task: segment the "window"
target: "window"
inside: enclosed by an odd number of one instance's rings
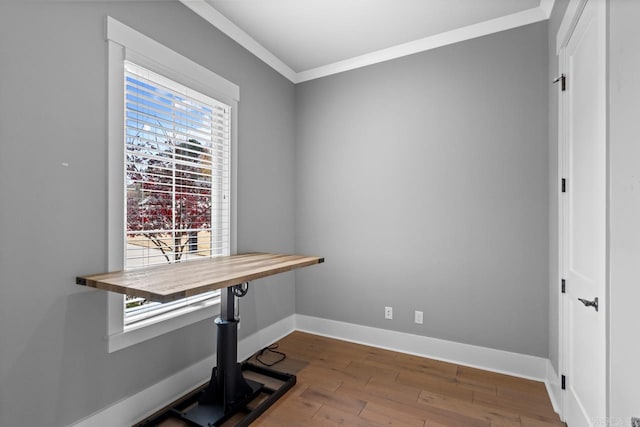
[[[233,179],[238,88],[215,74],[109,17],[107,25],[109,55],[109,271],[149,267],[155,264],[182,262],[234,253],[235,183]],[[109,351],[113,351],[206,318],[214,316],[219,305],[218,291],[164,304],[109,293]]]
[[[150,265],[172,263],[230,254],[229,229],[229,165],[230,107],[131,62],[125,60],[125,134],[124,138],[125,158],[126,228],[125,269],[139,268]],[[217,291],[165,304],[151,302],[141,298],[127,297],[124,302],[124,328],[196,302],[202,302],[220,295]]]

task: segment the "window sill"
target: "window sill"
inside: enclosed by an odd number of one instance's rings
[[[220,311],[220,298],[215,298],[210,300],[169,312],[163,315],[155,317],[146,321],[141,321],[129,327],[127,327],[121,332],[115,333],[107,336],[108,346],[108,352],[111,353],[159,336],[203,320],[219,315]]]

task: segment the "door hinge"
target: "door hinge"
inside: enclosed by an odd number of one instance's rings
[[[561,74],[561,76],[553,80],[553,82],[554,84],[560,82],[561,84],[561,91],[566,91],[566,78],[565,74]]]
[[[561,293],[566,293],[566,283],[565,279],[561,279]]]
[[[566,180],[567,179],[563,178],[561,180],[561,189],[562,193],[565,193],[566,191]]]
[[[561,378],[561,388],[562,390],[566,390],[566,379],[565,375],[562,375]]]

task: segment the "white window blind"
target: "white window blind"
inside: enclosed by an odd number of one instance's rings
[[[230,153],[231,107],[212,98],[133,63],[125,60],[125,191],[126,197],[125,268],[129,269],[158,264],[181,262],[230,254]],[[124,323],[126,327],[189,305],[202,303],[219,295],[217,291],[165,304],[153,303],[140,298],[125,297]]]

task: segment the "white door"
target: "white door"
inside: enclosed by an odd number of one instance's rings
[[[607,169],[606,164],[606,77],[605,0],[588,0],[564,49],[564,67],[566,78],[566,90],[561,94],[564,125],[564,157],[563,162],[566,187],[562,202],[563,216],[563,276],[566,280],[563,311],[564,332],[563,336],[564,370],[566,381],[564,416],[569,427],[602,426],[606,418],[606,306],[605,295],[607,272],[606,226],[607,217],[606,202]]]

